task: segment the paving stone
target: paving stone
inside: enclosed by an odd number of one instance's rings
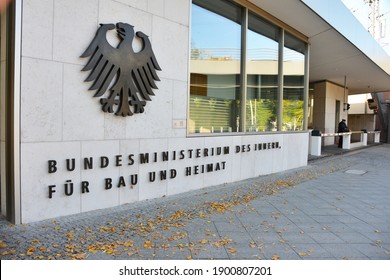
[[[372,243],[373,244],[367,244],[363,243],[365,244],[351,244],[351,246],[363,254],[367,257],[372,260],[388,260],[390,259],[389,255],[389,251],[387,249],[380,245]]]
[[[113,256],[111,256],[103,252],[99,252],[95,253],[91,253],[87,254],[86,259],[89,260],[113,260],[116,258]]]
[[[308,232],[308,235],[312,238],[319,244],[340,243],[339,244],[346,242],[340,238],[335,234],[330,232],[322,231],[324,232]]]
[[[303,243],[303,244],[298,243],[291,246],[294,251],[296,252],[300,259],[315,260],[324,260],[335,259],[335,257],[328,251],[320,245],[316,243],[310,244]]]
[[[336,233],[336,235],[347,243],[350,243],[361,244],[359,243],[368,244],[374,241],[372,240],[366,236],[363,235],[363,234],[356,232],[344,232],[342,233]]]
[[[322,247],[326,250],[333,256],[337,259],[342,260],[340,259],[349,260],[361,260],[368,259],[368,257],[366,256],[351,245],[345,244],[321,244],[321,248]]]
[[[293,245],[298,244],[316,244],[317,242],[305,232],[301,231],[302,232],[288,232],[284,233],[281,235],[283,239],[287,241],[288,243]]]
[[[278,244],[270,243],[272,244],[266,243],[265,243],[261,249],[261,253],[263,253],[266,260],[293,260],[300,259],[300,258],[296,251],[292,249],[290,245],[277,243]]]

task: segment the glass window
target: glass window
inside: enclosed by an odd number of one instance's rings
[[[285,40],[283,64],[283,75],[284,73],[283,82],[284,86],[283,91],[283,112],[282,131],[298,131],[303,130],[304,116],[304,84],[305,62],[305,50],[306,46],[305,43],[297,39],[288,33],[286,31],[285,36]]]
[[[241,45],[241,8],[228,1],[194,1],[192,7],[191,40],[190,89],[190,103],[188,128],[190,133],[207,133],[234,132],[242,130],[239,126],[240,120],[240,67]]]
[[[272,131],[276,131],[278,96],[278,47],[279,29],[273,25],[249,12],[247,38],[247,93],[246,116],[246,131],[251,132]]]
[[[244,13],[245,9],[232,1],[226,0],[193,0],[192,8],[191,27],[190,91],[188,133],[257,132],[284,131],[299,131],[304,129],[304,109],[305,89],[304,84],[306,43],[284,31],[284,46],[281,46],[280,41],[282,29],[251,11]],[[248,21],[247,29],[240,23]],[[283,64],[283,75],[279,68]],[[242,38],[246,38],[246,42],[241,42]],[[281,83],[283,80],[283,89],[280,89]]]

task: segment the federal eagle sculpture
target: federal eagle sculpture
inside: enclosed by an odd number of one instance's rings
[[[92,85],[89,89],[96,91],[93,97],[101,97],[100,101],[104,112],[114,113],[124,117],[133,115],[133,113],[143,113],[146,102],[151,100],[150,96],[154,95],[153,89],[158,89],[154,81],[161,81],[157,75],[156,70],[162,71],[153,52],[149,38],[142,32],[136,32],[136,36],[142,40],[142,47],[140,51],[136,53],[133,48],[134,31],[134,27],[126,23],[120,23],[115,24],[101,24],[94,38],[81,57],[89,57],[89,61],[81,71],[90,71],[89,76],[84,80],[88,82],[94,81]],[[116,28],[120,41],[116,49],[107,40],[107,32]],[[109,88],[109,94],[104,97],[102,97]]]

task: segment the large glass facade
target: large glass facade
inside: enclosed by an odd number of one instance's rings
[[[270,22],[247,9],[227,0],[193,0],[192,9],[191,38],[190,87],[189,116],[188,127],[189,134],[206,133],[232,133],[236,132],[247,133],[282,131],[295,131],[304,130],[304,108],[305,88],[304,84],[306,43],[296,38]]]

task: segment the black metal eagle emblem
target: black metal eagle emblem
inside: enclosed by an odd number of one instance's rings
[[[134,27],[126,23],[119,23],[115,24],[101,24],[94,38],[81,57],[89,57],[89,61],[81,71],[90,71],[89,76],[84,80],[89,82],[93,81],[92,86],[88,89],[96,91],[94,97],[102,97],[100,101],[104,112],[114,113],[124,117],[133,115],[133,113],[143,113],[146,102],[151,100],[150,96],[154,95],[153,89],[158,89],[154,81],[161,81],[157,75],[156,70],[161,70],[153,51],[148,36],[141,32],[136,32],[136,36],[142,40],[142,47],[139,52],[135,52],[132,45],[134,37]],[[120,41],[116,49],[108,42],[106,36],[108,31],[116,28]],[[109,94],[103,97],[109,87]]]

